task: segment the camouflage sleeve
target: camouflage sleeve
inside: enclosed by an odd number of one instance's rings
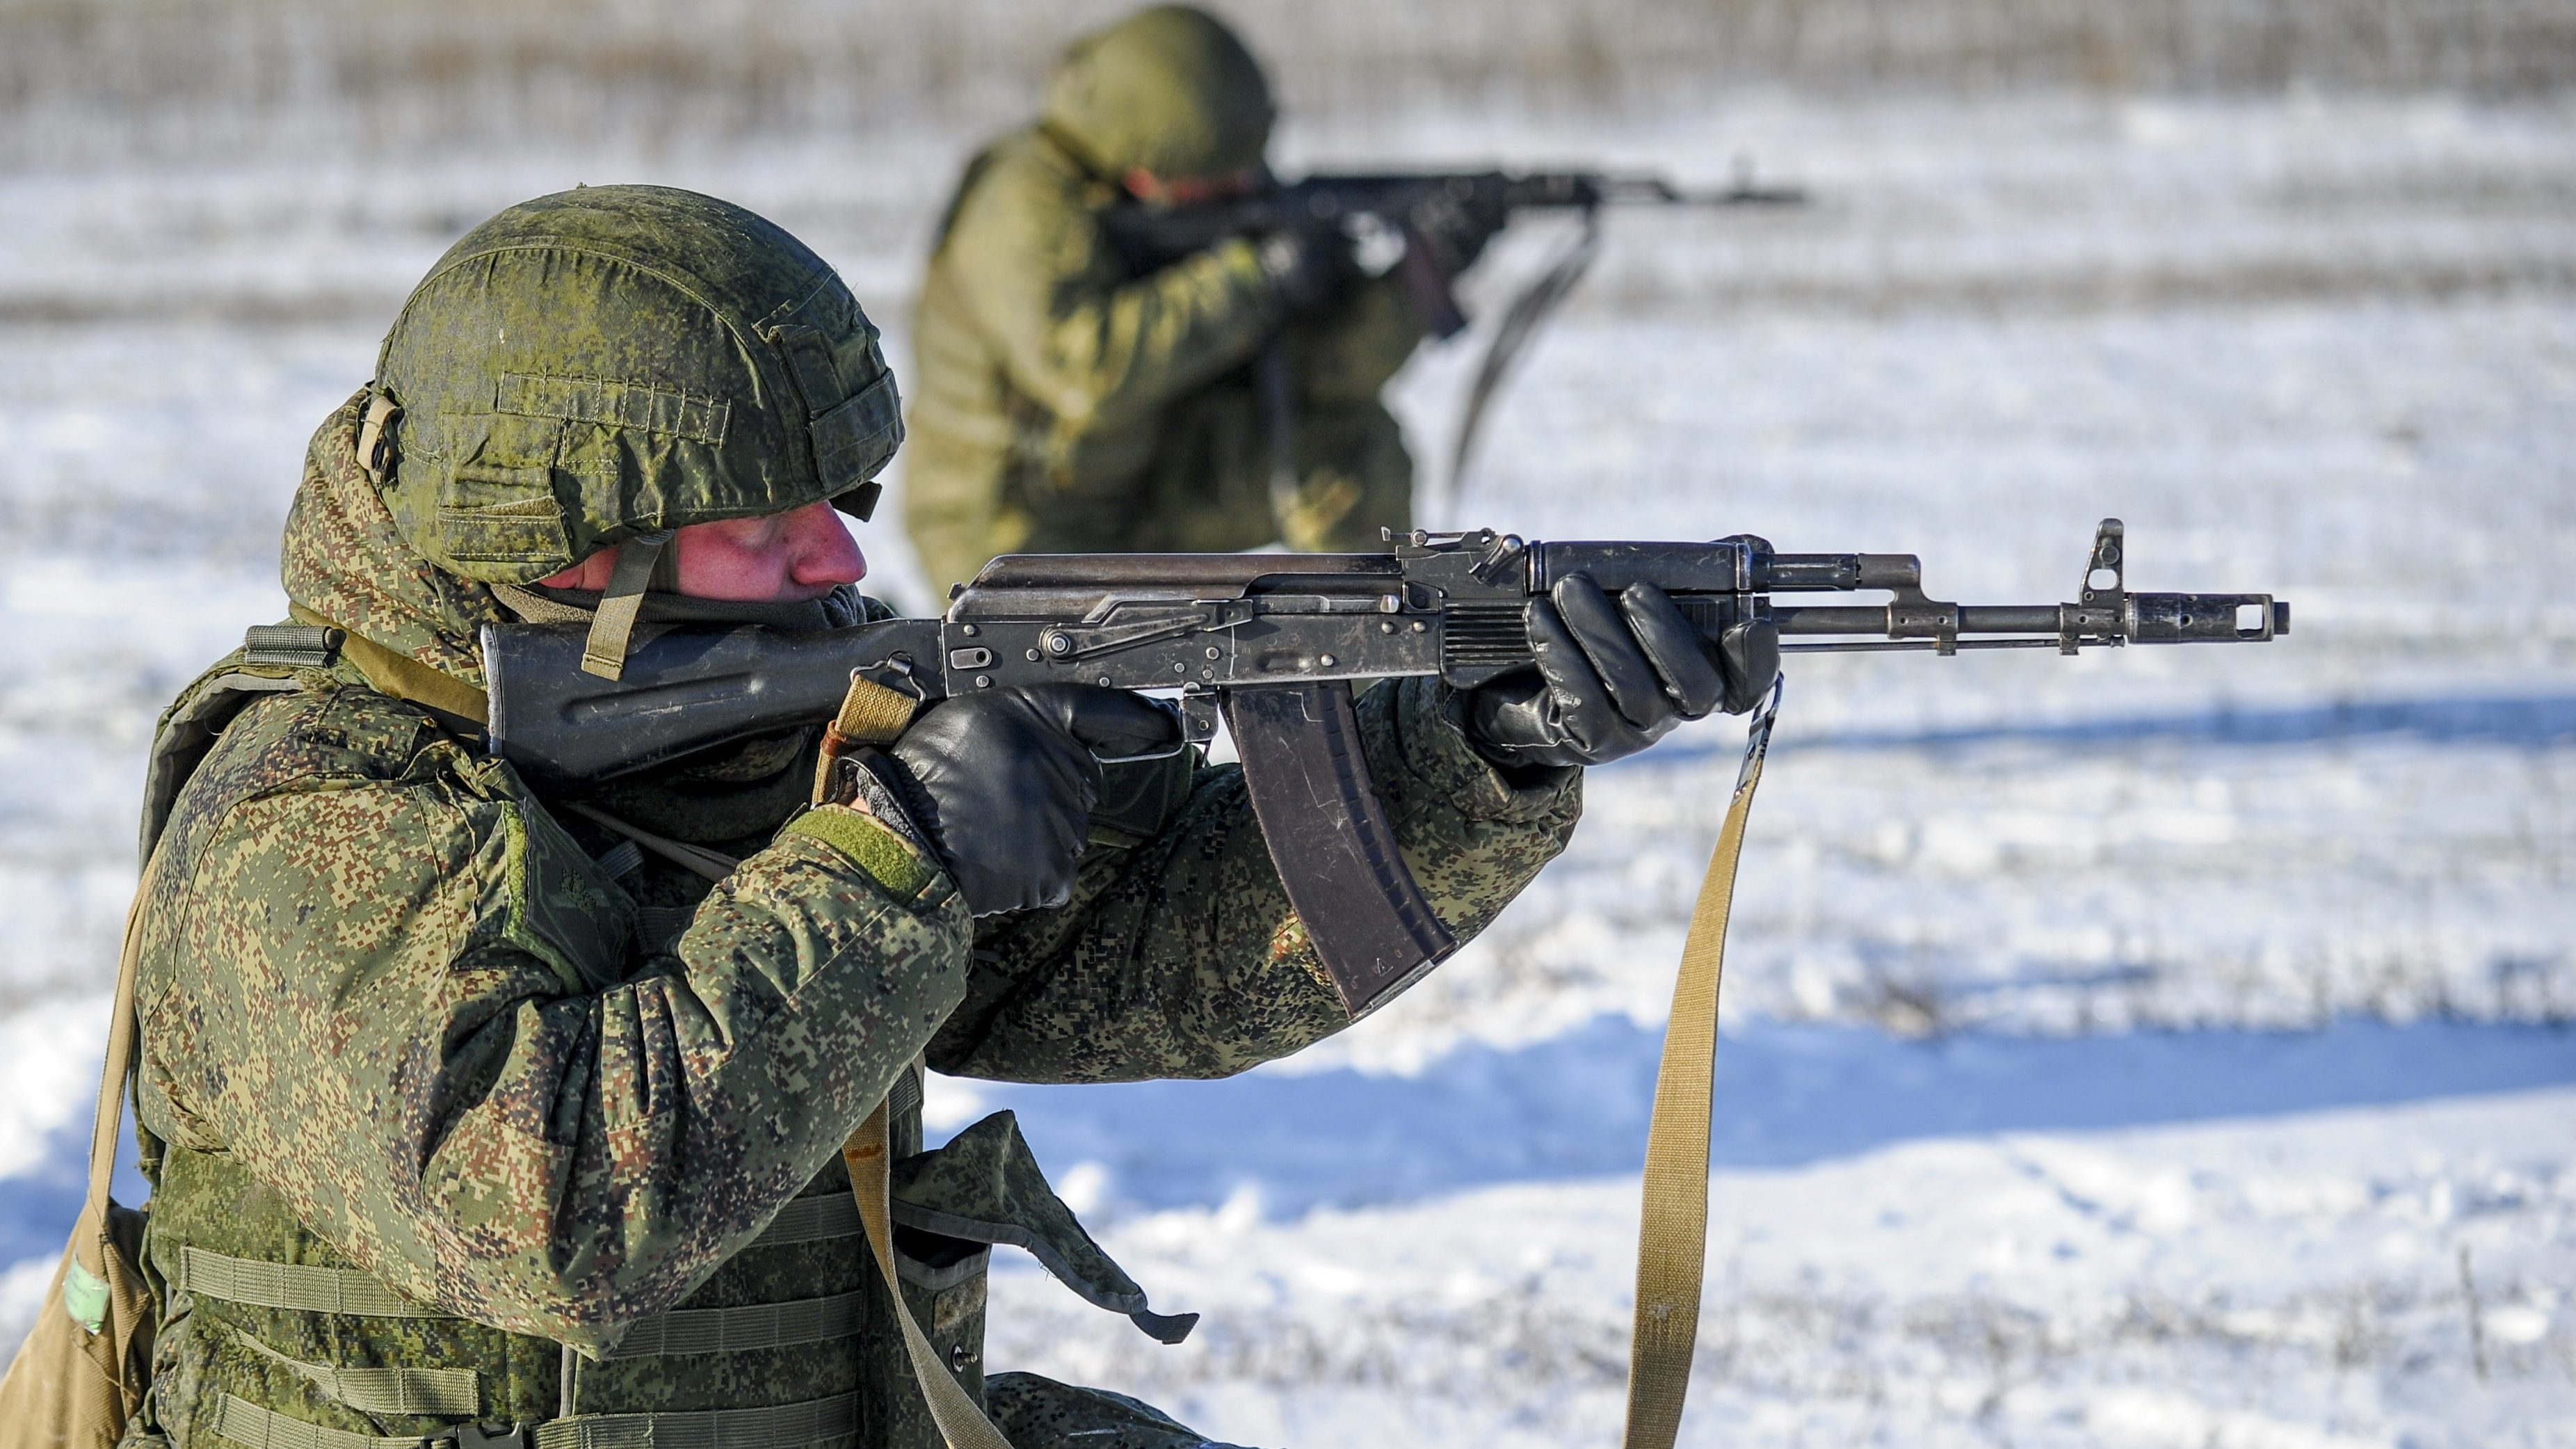
[[[1079,190],[1088,183],[1060,173],[1036,156],[1023,153],[998,158],[962,199],[943,247],[944,263],[960,281],[959,294],[983,331],[996,342],[1013,385],[1045,405],[1062,428],[1078,432],[1135,420],[1248,360],[1277,325],[1281,307],[1248,242],[1230,241],[1141,278],[1126,282]]]
[[[1093,849],[1074,903],[1065,908],[986,926],[966,1001],[930,1045],[930,1063],[945,1073],[1009,1080],[1059,1082],[1226,1076],[1299,1050],[1349,1023],[1285,895],[1253,815],[1239,766],[1204,769],[1168,826],[1132,849]],[[1580,810],[1580,771],[1536,771],[1510,779],[1473,753],[1446,713],[1448,694],[1432,680],[1379,684],[1357,702],[1365,752],[1407,863],[1443,921],[1463,940],[1478,932],[1564,847]]]
[[[1373,402],[1401,369],[1426,333],[1400,269],[1362,282],[1317,315],[1294,322],[1286,330],[1287,350],[1301,405],[1330,408]]]
[[[969,922],[948,881],[896,837],[851,812],[800,823],[718,885],[669,953],[638,959],[625,897],[506,770],[443,740],[378,695],[346,690],[263,702],[233,726],[181,798],[146,928],[144,1115],[158,1133],[232,1153],[316,1232],[403,1293],[494,1326],[594,1346],[618,1323],[667,1309],[739,1248],[821,1168],[962,994]]]

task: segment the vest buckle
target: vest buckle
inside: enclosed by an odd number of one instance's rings
[[[534,1439],[525,1426],[509,1425],[490,1426],[470,1422],[459,1426],[453,1432],[453,1443],[460,1449],[533,1449]]]

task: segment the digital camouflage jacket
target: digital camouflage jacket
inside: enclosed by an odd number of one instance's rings
[[[897,1154],[920,1152],[918,1060],[947,1073],[1048,1083],[1224,1075],[1297,1050],[1346,1024],[1275,877],[1237,770],[1183,761],[1114,779],[1069,906],[972,921],[934,861],[854,813],[824,831],[800,824],[811,740],[762,740],[583,801],[649,831],[742,858],[714,885],[637,852],[564,801],[538,798],[457,719],[378,691],[349,663],[261,665],[236,654],[190,688],[163,719],[145,828],[159,855],[141,920],[139,1121],[153,1195],[146,1256],[164,1297],[152,1396],[137,1433],[189,1449],[229,1443],[347,1449],[450,1432],[468,1421],[532,1425],[530,1443],[936,1446],[855,1218],[836,1148],[880,1098],[894,1095]],[[897,1167],[903,1291],[955,1371],[1021,1445],[1181,1445],[1201,1442],[1143,1405],[1022,1375],[982,1374],[982,1241],[1019,1240],[1093,1302],[1141,1315],[1145,1299],[1054,1201],[1005,1114]],[[1578,772],[1511,783],[1471,752],[1426,682],[1365,695],[1364,743],[1407,859],[1444,921],[1463,938],[1480,928],[1561,848],[1579,810]],[[505,613],[494,595],[407,554],[354,450],[357,399],[318,432],[288,528],[283,579],[296,607],[479,689],[474,628]]]

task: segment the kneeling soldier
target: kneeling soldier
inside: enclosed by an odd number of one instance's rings
[[[1400,274],[1361,276],[1350,239],[1331,224],[1223,242],[1177,261],[1126,256],[1105,224],[1114,208],[1208,201],[1261,185],[1274,105],[1262,69],[1226,26],[1193,7],[1149,8],[1073,46],[1048,88],[1043,119],[987,148],[969,164],[935,242],[915,322],[916,390],[905,478],[905,523],[932,586],[943,591],[1001,552],[1235,551],[1280,541],[1300,551],[1378,549],[1381,528],[1409,529],[1414,463],[1380,394],[1425,334]],[[1452,268],[1468,265],[1505,218],[1460,214],[1432,248]]]
[[[753,739],[574,795],[539,795],[484,748],[480,627],[515,620],[581,622],[614,665],[632,631],[693,619],[817,629],[882,616],[835,504],[863,512],[902,431],[876,333],[838,277],[791,236],[739,208],[681,191],[599,186],[514,206],[465,236],[413,292],[383,345],[375,377],[317,431],[283,541],[293,625],[270,626],[188,688],[163,718],[146,793],[138,1102],[162,1323],[140,1432],[177,1447],[703,1444],[937,1449],[915,1363],[951,1377],[1019,1447],[1196,1446],[1207,1441],[1141,1403],[982,1365],[986,1243],[1025,1243],[1072,1288],[1168,1340],[1179,1334],[1049,1193],[1006,1113],[922,1153],[921,1070],[1039,1083],[1224,1076],[1297,1050],[1348,1024],[1282,893],[1236,770],[1182,756],[1103,768],[1169,739],[1160,711],[1107,689],[998,690],[930,708],[886,753],[901,796],[808,807],[816,730]],[[1462,937],[1484,926],[1563,846],[1578,814],[1581,766],[1633,752],[1718,698],[1719,665],[1661,596],[1608,602],[1586,584],[1556,594],[1567,649],[1537,673],[1462,696],[1420,679],[1362,697],[1363,747],[1402,846],[1442,920]],[[889,1103],[896,1233],[891,1283],[863,1235],[840,1147]],[[907,1310],[931,1348],[907,1351]]]

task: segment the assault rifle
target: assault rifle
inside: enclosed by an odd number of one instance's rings
[[[1443,254],[1443,239],[1464,216],[1509,217],[1530,210],[1579,214],[1582,230],[1506,307],[1472,381],[1453,445],[1446,483],[1453,504],[1487,404],[1540,324],[1570,292],[1598,254],[1600,213],[1604,207],[1783,207],[1806,202],[1803,188],[1756,182],[1749,161],[1739,157],[1733,180],[1723,188],[1689,191],[1658,175],[1591,171],[1326,173],[1236,197],[1171,207],[1132,203],[1111,209],[1103,226],[1131,272],[1141,276],[1230,238],[1331,225],[1364,241],[1373,235],[1402,239],[1398,265],[1419,319],[1433,335],[1447,340],[1469,325],[1450,285],[1461,259]]]
[[[752,626],[672,628],[634,644],[617,681],[583,672],[584,629],[576,625],[490,625],[482,633],[492,748],[540,788],[580,787],[759,733],[830,719],[854,677],[929,701],[991,688],[1072,681],[1133,690],[1175,690],[1186,743],[1211,740],[1221,712],[1231,731],[1260,824],[1289,896],[1354,1017],[1455,949],[1402,862],[1359,747],[1349,691],[1353,681],[1420,675],[1471,688],[1534,663],[1523,620],[1529,600],[1578,572],[1613,594],[1638,580],[1661,586],[1712,640],[1738,621],[1771,620],[1786,652],[2118,647],[2125,644],[2267,641],[2289,630],[2289,605],[2268,595],[2127,592],[2122,523],[2102,521],[2076,603],[1970,606],[1930,599],[1912,554],[1779,554],[1758,538],[1697,542],[1535,542],[1492,532],[1408,535],[1385,554],[1006,555],[954,592],[944,615],[802,634]],[[1885,591],[1881,604],[1784,604],[1774,596]]]
[[[1583,171],[1523,172],[1398,172],[1317,174],[1241,196],[1175,206],[1128,204],[1112,209],[1105,222],[1110,238],[1135,272],[1145,273],[1235,237],[1334,225],[1361,239],[1373,231],[1401,236],[1407,246],[1401,262],[1430,330],[1446,339],[1467,323],[1449,289],[1450,266],[1428,241],[1451,234],[1459,217],[1507,217],[1528,210],[1571,211],[1590,218],[1607,206],[1767,206],[1800,204],[1806,198],[1801,188],[1759,185],[1741,168],[1733,183],[1722,189],[1688,192],[1661,176]]]
[[[481,639],[492,704],[491,747],[544,790],[592,784],[749,736],[829,719],[855,677],[925,700],[1029,683],[1067,683],[1176,692],[1184,743],[1207,743],[1223,713],[1281,880],[1355,1017],[1456,946],[1413,884],[1369,779],[1349,705],[1352,680],[1431,675],[1467,689],[1534,663],[1522,618],[1529,601],[1578,571],[1613,594],[1640,580],[1660,586],[1712,640],[1737,621],[1771,619],[1784,650],[2053,650],[2267,640],[2290,630],[2290,607],[2266,593],[2129,593],[2121,521],[2104,518],[2075,603],[1943,603],[1927,596],[1915,554],[1781,554],[1760,539],[1538,543],[1507,534],[1412,534],[1384,554],[1015,554],[990,561],[938,616],[803,633],[753,627],[673,627],[635,643],[616,682],[581,670],[585,630],[575,624],[488,624]],[[1777,603],[1775,597],[1873,591],[1887,603]]]

